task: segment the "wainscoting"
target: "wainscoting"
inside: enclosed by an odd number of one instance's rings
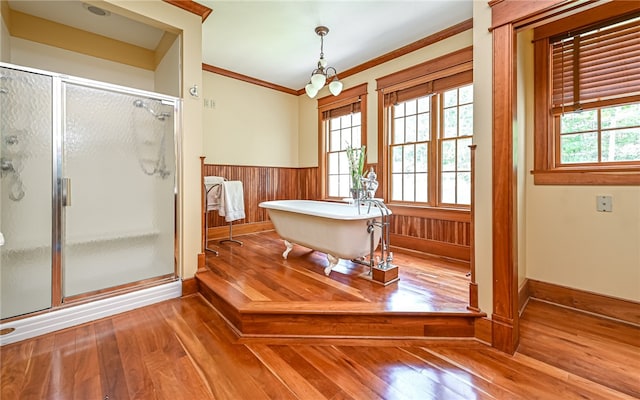
[[[286,199],[306,199],[313,200],[319,198],[318,167],[300,168],[267,167],[203,164],[203,176],[220,176],[230,180],[238,180],[243,181],[246,219],[233,222],[233,235],[240,235],[274,229],[265,210],[257,206],[263,201]],[[390,206],[394,214],[391,219],[390,240],[392,246],[468,262],[470,261],[471,230],[470,212],[466,210],[451,210],[433,209],[399,206]],[[214,211],[207,213],[210,239],[222,239],[228,236],[228,223]]]

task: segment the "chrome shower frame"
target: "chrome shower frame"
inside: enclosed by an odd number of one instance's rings
[[[62,136],[64,128],[64,108],[63,101],[65,84],[70,84],[132,96],[140,98],[135,103],[141,102],[139,107],[147,109],[156,119],[163,121],[171,117],[171,114],[164,112],[157,113],[147,106],[147,101],[159,101],[166,105],[173,105],[174,163],[173,168],[175,172],[173,184],[174,202],[174,273],[168,280],[175,281],[180,279],[182,246],[179,235],[181,221],[179,188],[181,187],[182,165],[181,153],[182,99],[167,95],[78,77],[74,77],[44,70],[0,62],[0,67],[8,69],[46,76],[52,78],[52,211],[51,241],[52,257],[51,263],[53,280],[52,285],[52,307],[61,306],[63,301],[62,284],[63,264],[61,246],[64,235],[64,207],[67,188],[63,175],[63,149]],[[1,168],[3,174],[8,173],[13,167],[3,161]],[[0,96],[10,95],[9,90],[0,84]],[[97,296],[104,297],[104,293]],[[135,282],[131,284],[135,287]]]

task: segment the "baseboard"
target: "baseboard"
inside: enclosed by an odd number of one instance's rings
[[[234,236],[269,231],[274,229],[273,223],[270,221],[264,221],[266,222],[261,222],[241,224],[233,224],[232,230]],[[229,225],[224,226],[210,227],[208,230],[208,240],[218,240],[227,239],[229,236]]]
[[[586,291],[530,279],[527,282],[529,297],[542,300],[615,319],[640,326],[640,303],[634,301],[622,299]]]
[[[190,277],[192,278],[187,278],[183,280],[182,281],[182,297],[187,296],[198,293],[199,291],[198,281],[194,278],[196,277]]]
[[[470,247],[454,244],[426,239],[395,234],[390,234],[390,242],[393,247],[405,248],[423,252],[429,254],[466,262],[470,262]]]
[[[475,323],[475,335],[474,333],[475,338],[491,346],[492,340],[492,321],[487,317],[483,317],[481,318],[476,318]]]
[[[519,315],[521,315],[522,314],[530,296],[529,285],[529,281],[526,277],[525,279],[520,286],[518,292],[518,305]]]
[[[0,331],[8,330],[12,332],[0,336],[0,345],[12,343],[103,318],[170,299],[180,297],[182,293],[182,283],[180,279],[172,282],[116,296],[74,306],[63,308],[29,317],[0,324]]]

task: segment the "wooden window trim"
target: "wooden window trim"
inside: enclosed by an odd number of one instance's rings
[[[318,115],[317,119],[318,123],[317,129],[318,133],[318,164],[319,168],[318,175],[318,191],[320,199],[329,200],[336,200],[327,196],[327,152],[326,133],[324,127],[323,113],[327,111],[343,107],[360,101],[361,123],[361,143],[366,146],[367,130],[367,93],[368,83],[364,83],[345,90],[339,96],[328,95],[317,100],[318,108]]]
[[[434,157],[435,147],[440,145],[438,126],[432,126],[429,153],[429,196],[432,200],[428,203],[417,204],[404,202],[390,202],[390,184],[391,178],[388,166],[390,159],[389,139],[387,133],[389,129],[388,111],[385,102],[385,95],[397,91],[408,91],[414,86],[422,85],[434,81],[432,88],[433,92],[439,92],[473,83],[472,67],[473,61],[473,47],[467,47],[448,54],[389,75],[377,79],[378,103],[378,159],[382,161],[379,167],[378,175],[380,182],[380,192],[387,203],[398,206],[406,206],[415,209],[419,207],[427,208],[431,207],[446,210],[469,212],[470,207],[440,203],[440,195],[438,191],[440,186],[439,159]],[[437,112],[438,120],[442,118],[440,105],[435,103],[435,98],[431,105],[431,113]],[[436,124],[436,118],[431,117],[432,124]]]
[[[619,162],[602,164],[558,165],[559,136],[556,132],[556,118],[551,107],[550,74],[551,53],[550,46],[552,37],[570,30],[578,30],[601,23],[605,20],[617,18],[621,16],[640,11],[640,6],[635,2],[614,2],[590,9],[582,13],[558,20],[536,28],[534,32],[534,58],[535,62],[534,79],[534,166],[532,172],[535,185],[640,185],[640,162]],[[640,102],[640,96],[630,95],[623,99],[598,101],[584,107],[584,109],[617,104],[624,102]]]

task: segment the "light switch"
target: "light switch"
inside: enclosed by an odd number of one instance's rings
[[[600,195],[596,197],[597,205],[596,209],[600,212],[612,212],[612,196],[611,196]]]

